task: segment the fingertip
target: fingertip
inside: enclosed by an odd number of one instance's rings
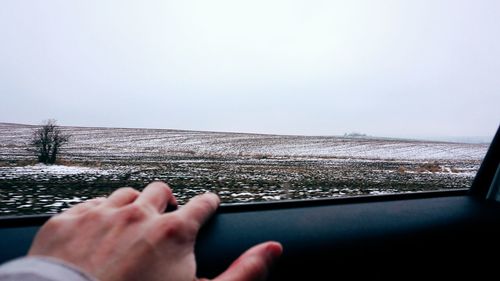
[[[218,195],[217,194],[210,192],[208,192],[203,195],[205,196],[210,197],[212,201],[216,203],[217,206],[220,205],[220,199]]]
[[[177,214],[184,217],[184,219],[198,223],[199,228],[200,227],[213,216],[217,209],[219,205],[220,201],[219,197],[213,193],[208,193],[195,196],[184,205],[177,211]]]
[[[159,181],[153,181],[144,188],[135,202],[136,203],[144,206],[156,212],[163,213],[170,204],[176,205],[176,202],[173,197],[174,197],[172,189],[165,182]]]
[[[133,202],[139,197],[140,193],[140,192],[130,187],[123,187],[115,190],[111,195],[107,197],[105,201],[103,201],[103,205],[114,207],[121,207],[129,204]]]
[[[222,281],[237,280],[241,281],[260,280],[265,280],[269,272],[274,266],[277,259],[282,255],[283,247],[280,242],[272,241],[267,241],[254,246],[246,251],[237,259],[231,264],[229,268],[215,279],[213,280]]]
[[[169,186],[169,184],[165,182],[161,181],[155,181],[150,184],[157,184],[164,187],[167,193],[168,201],[167,211],[172,210],[176,210],[178,207],[178,203],[173,191],[173,188]]]
[[[282,255],[283,251],[283,247],[281,243],[275,241],[271,241],[267,243],[266,247],[266,251],[269,256],[272,260],[278,259]]]
[[[197,197],[212,207],[210,209],[211,212],[215,212],[218,208],[220,204],[220,198],[215,193],[209,192],[207,192],[203,194],[198,196]]]
[[[172,193],[172,190],[168,184],[162,181],[154,181],[150,183],[145,187],[152,185],[161,186],[167,190],[167,192]]]
[[[212,192],[204,192],[206,193],[196,195],[188,201],[188,203],[192,201],[195,202],[207,202],[213,207],[216,209],[219,207],[220,203],[220,199],[218,195]]]

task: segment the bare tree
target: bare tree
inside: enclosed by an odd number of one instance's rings
[[[56,120],[50,119],[46,121],[42,125],[34,130],[32,134],[32,137],[29,143],[31,147],[30,151],[34,152],[37,157],[39,162],[47,164],[55,164],[57,156],[60,151],[61,147],[69,141],[69,135],[62,132],[60,128],[56,123]]]

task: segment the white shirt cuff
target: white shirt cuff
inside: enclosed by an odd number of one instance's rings
[[[11,261],[0,266],[0,281],[61,281],[96,281],[98,280],[79,268],[73,265],[58,259],[47,257],[38,256],[36,257],[25,257]]]

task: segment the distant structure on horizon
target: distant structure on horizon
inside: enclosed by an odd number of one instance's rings
[[[345,137],[357,138],[368,137],[368,135],[366,134],[356,132],[352,132],[350,133],[345,133],[344,136]]]

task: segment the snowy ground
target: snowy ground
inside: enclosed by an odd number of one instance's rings
[[[62,128],[72,135],[71,141],[64,151],[62,165],[48,166],[35,164],[26,149],[32,126],[0,123],[0,213],[8,214],[53,213],[86,199],[107,194],[116,188],[125,185],[140,188],[152,180],[166,180],[174,189],[181,202],[198,193],[208,191],[218,192],[224,202],[240,202],[333,197],[357,195],[463,188],[469,186],[489,145],[366,138],[287,136],[144,129],[89,128],[67,127]]]
[[[482,159],[488,146],[484,144],[471,144],[385,139],[329,137],[290,136],[207,132],[143,129],[92,128],[67,127],[63,128],[72,135],[71,142],[65,152],[67,157],[74,159],[110,160],[128,158],[166,158],[174,156],[183,157],[226,157],[230,156],[247,157],[320,157],[380,159],[442,160],[446,159],[475,160]],[[0,159],[24,158],[30,156],[25,149],[32,127],[28,126],[5,124],[0,123]]]

